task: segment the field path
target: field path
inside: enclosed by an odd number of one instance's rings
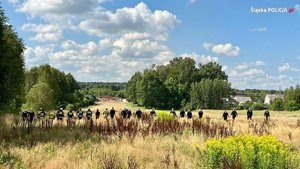
[[[87,110],[89,108],[94,112],[98,109],[99,109],[101,113],[102,112],[107,108],[109,111],[113,106],[114,108],[117,112],[119,112],[124,108],[127,106],[126,103],[127,102],[115,101],[108,101],[106,102],[96,102],[95,105],[89,106],[88,108],[84,108],[83,110]]]

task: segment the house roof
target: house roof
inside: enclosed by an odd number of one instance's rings
[[[275,100],[273,99],[279,98],[284,99],[284,95],[282,94],[268,94],[267,93],[266,98],[268,98],[271,100]]]
[[[248,101],[252,101],[252,99],[248,96],[240,95],[238,95],[233,98],[240,103],[244,103]]]

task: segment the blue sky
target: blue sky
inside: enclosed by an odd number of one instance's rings
[[[244,1],[238,0],[167,0],[163,1],[151,0],[146,1],[128,0],[71,0],[67,1],[59,0],[4,0],[1,5],[13,26],[25,43],[26,47],[25,56],[26,68],[47,63],[61,70],[72,73],[78,81],[114,81],[123,82],[128,80],[134,72],[145,69],[153,64],[165,64],[174,57],[192,57],[199,63],[205,64],[210,61],[216,61],[223,65],[223,69],[229,76],[232,87],[240,89],[250,88],[269,89],[284,89],[292,85],[300,84],[300,2],[295,0],[248,0]],[[275,10],[274,8],[281,11],[257,12],[261,10]],[[290,13],[284,10],[295,10]]]

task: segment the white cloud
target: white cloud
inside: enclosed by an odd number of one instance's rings
[[[287,63],[284,64],[278,67],[278,71],[281,72],[289,71],[291,68],[289,64]]]
[[[21,12],[27,13],[33,16],[33,17],[38,16],[60,15],[68,15],[81,14],[85,12],[89,11],[99,4],[99,1],[95,0],[25,0],[22,5],[18,8],[18,11]]]
[[[194,4],[197,0],[188,0],[189,5],[190,4]]]
[[[297,5],[296,3],[295,8],[299,13],[300,11],[300,5],[298,4]]]
[[[223,70],[229,75],[229,80],[234,88],[244,89],[248,88],[269,89],[278,89],[280,85],[283,89],[296,84],[296,81],[290,76],[279,74],[281,75],[270,75],[262,69],[258,68],[261,66],[266,64],[262,61],[257,60],[259,61],[251,62],[244,62],[237,65],[232,68],[231,67],[227,67]]]
[[[7,0],[8,2],[14,5],[19,3],[19,0]]]
[[[205,64],[209,62],[218,62],[218,58],[216,57],[201,55],[199,55],[193,52],[194,53],[186,53],[179,55],[179,57],[183,57],[184,58],[189,57],[195,60],[197,65],[200,64]]]
[[[258,27],[260,28],[255,28],[251,29],[251,31],[256,32],[264,32],[268,30],[268,28],[266,27]]]
[[[203,48],[207,49],[205,50],[210,50],[212,48],[214,44],[212,43],[210,43],[204,42],[202,46],[203,46]]]
[[[264,61],[259,60],[255,61],[253,64],[256,66],[262,66],[266,64],[263,62]]]
[[[240,54],[240,48],[237,46],[233,46],[232,44],[228,43],[224,44],[218,44],[213,46],[212,48],[212,52],[216,53],[217,54],[225,55],[230,56],[236,56]]]
[[[29,68],[33,66],[39,65],[41,64],[45,64],[50,62],[49,58],[52,53],[53,53],[54,45],[46,45],[44,46],[37,46],[33,48],[29,47],[26,47],[26,50],[24,51],[25,61],[26,66]]]
[[[22,26],[22,30],[25,31],[30,32],[34,32],[37,34],[33,37],[30,37],[30,40],[34,40],[40,42],[55,42],[63,39],[63,34],[62,29],[59,25],[49,24],[37,24],[27,23]]]
[[[102,11],[98,10],[86,19],[80,22],[79,27],[83,30],[92,35],[96,35],[100,37],[104,37],[117,35],[121,35],[127,33],[135,33],[133,32],[145,33],[143,32],[151,33],[152,36],[157,36],[162,39],[166,39],[168,31],[173,28],[176,24],[180,22],[173,14],[167,11],[155,10],[157,11],[152,12],[145,3],[141,2],[133,8],[127,8],[117,9],[115,13],[108,11]]]
[[[278,67],[278,71],[281,72],[285,72],[289,71],[294,72],[300,72],[300,69],[294,68],[289,65],[289,63],[284,63],[284,64]]]

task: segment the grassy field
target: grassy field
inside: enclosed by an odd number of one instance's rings
[[[186,168],[186,169],[203,167],[200,150],[202,149],[204,144],[210,137],[202,133],[193,133],[190,127],[185,128],[176,133],[143,135],[144,128],[147,124],[140,121],[136,123],[139,127],[135,137],[131,137],[128,135],[112,134],[102,135],[88,127],[88,123],[82,122],[72,127],[67,127],[65,122],[59,125],[54,121],[54,127],[46,128],[33,127],[29,132],[26,128],[18,127],[16,125],[17,116],[6,115],[1,117],[0,130],[0,168],[31,168],[35,169],[42,168],[52,169],[61,168],[78,168],[82,169],[89,168]],[[275,112],[271,111],[271,119],[268,124],[264,123],[263,116],[263,111],[254,111],[253,121],[246,121],[246,111],[238,111],[239,114],[235,122],[222,120],[221,115],[224,110],[204,110],[204,121],[208,121],[212,124],[217,124],[217,126],[225,126],[235,135],[247,134],[260,135],[272,134],[281,141],[292,145],[296,149],[300,152],[300,112]],[[93,110],[98,109],[102,110],[106,108],[115,107],[118,113],[123,107],[129,107],[127,103],[105,103],[89,107]],[[191,124],[193,120],[181,119],[177,119],[181,123]],[[95,125],[106,122],[102,116],[99,120],[95,121]],[[168,114],[170,111],[160,111],[158,112]],[[133,111],[137,108],[130,107]],[[196,112],[193,112],[196,120]],[[221,137],[217,134],[216,137]]]

